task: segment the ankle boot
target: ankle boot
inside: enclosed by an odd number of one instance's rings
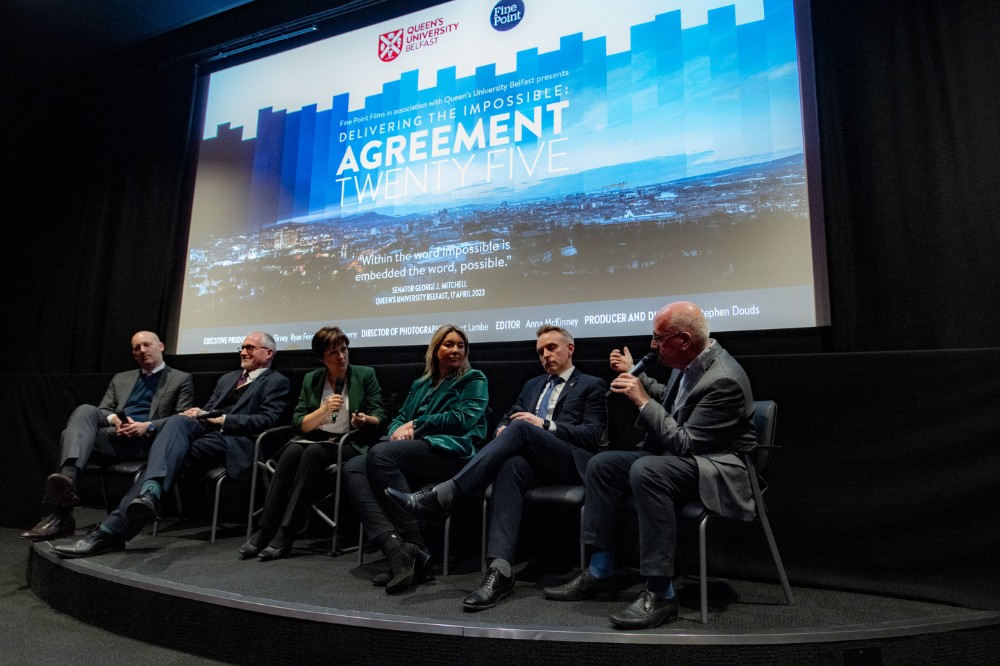
[[[386,594],[395,594],[408,588],[413,582],[415,570],[416,555],[419,549],[416,544],[405,542],[399,537],[394,534],[383,543],[382,548],[389,562],[391,573],[391,577],[386,586]]]
[[[425,548],[420,548],[415,555],[414,568],[414,574],[412,584],[435,580],[431,553]],[[393,572],[389,570],[373,576],[371,583],[377,587],[386,587],[393,578]]]

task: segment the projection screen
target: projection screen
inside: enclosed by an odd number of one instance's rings
[[[424,344],[438,324],[458,323],[476,343],[530,339],[543,322],[566,326],[579,338],[649,334],[653,312],[671,299],[692,299],[705,310],[715,331],[809,327],[828,324],[823,236],[812,126],[815,112],[808,68],[808,23],[794,0],[644,0],[617,2],[578,0],[456,0],[207,75],[177,337],[177,353],[229,351],[250,329],[269,329],[283,348],[306,348],[315,329],[333,323],[348,332],[355,346]]]

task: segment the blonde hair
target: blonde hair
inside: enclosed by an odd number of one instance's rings
[[[450,333],[455,332],[462,338],[465,344],[465,352],[461,365],[457,371],[458,376],[462,375],[470,369],[469,356],[470,345],[467,334],[456,325],[447,324],[439,327],[433,335],[425,354],[425,370],[420,379],[437,377],[438,371],[438,364],[437,351]]]

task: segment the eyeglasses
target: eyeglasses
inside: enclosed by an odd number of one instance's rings
[[[672,338],[681,336],[685,332],[681,331],[682,332],[677,332],[664,336],[660,336],[656,334],[652,334],[652,341],[659,345],[660,344]]]
[[[268,350],[269,348],[261,346],[256,346],[247,344],[237,348],[239,352],[245,351],[250,354],[254,353],[256,350],[261,349]]]

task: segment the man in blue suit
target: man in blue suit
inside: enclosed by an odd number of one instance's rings
[[[272,336],[263,332],[255,332],[248,335],[239,349],[242,370],[222,375],[204,409],[193,407],[169,418],[158,429],[143,477],[132,486],[119,505],[103,522],[77,542],[52,548],[56,553],[65,558],[85,557],[124,549],[127,542],[158,515],[160,498],[172,485],[183,462],[188,458],[201,467],[225,464],[229,475],[237,479],[245,478],[251,470],[255,436],[278,424],[285,410],[289,389],[289,379],[269,368],[277,349]]]
[[[495,439],[486,446],[453,478],[428,490],[406,495],[389,487],[385,492],[407,511],[418,516],[441,516],[447,514],[454,501],[484,490],[490,483],[494,483],[487,554],[491,564],[480,587],[462,601],[465,610],[474,611],[491,608],[515,590],[510,560],[515,556],[524,492],[534,487],[554,484],[581,485],[585,476],[588,462],[605,439],[607,422],[606,386],[602,379],[582,373],[572,365],[573,336],[564,328],[547,325],[538,329],[536,351],[546,373],[527,381],[515,403],[499,424]]]

